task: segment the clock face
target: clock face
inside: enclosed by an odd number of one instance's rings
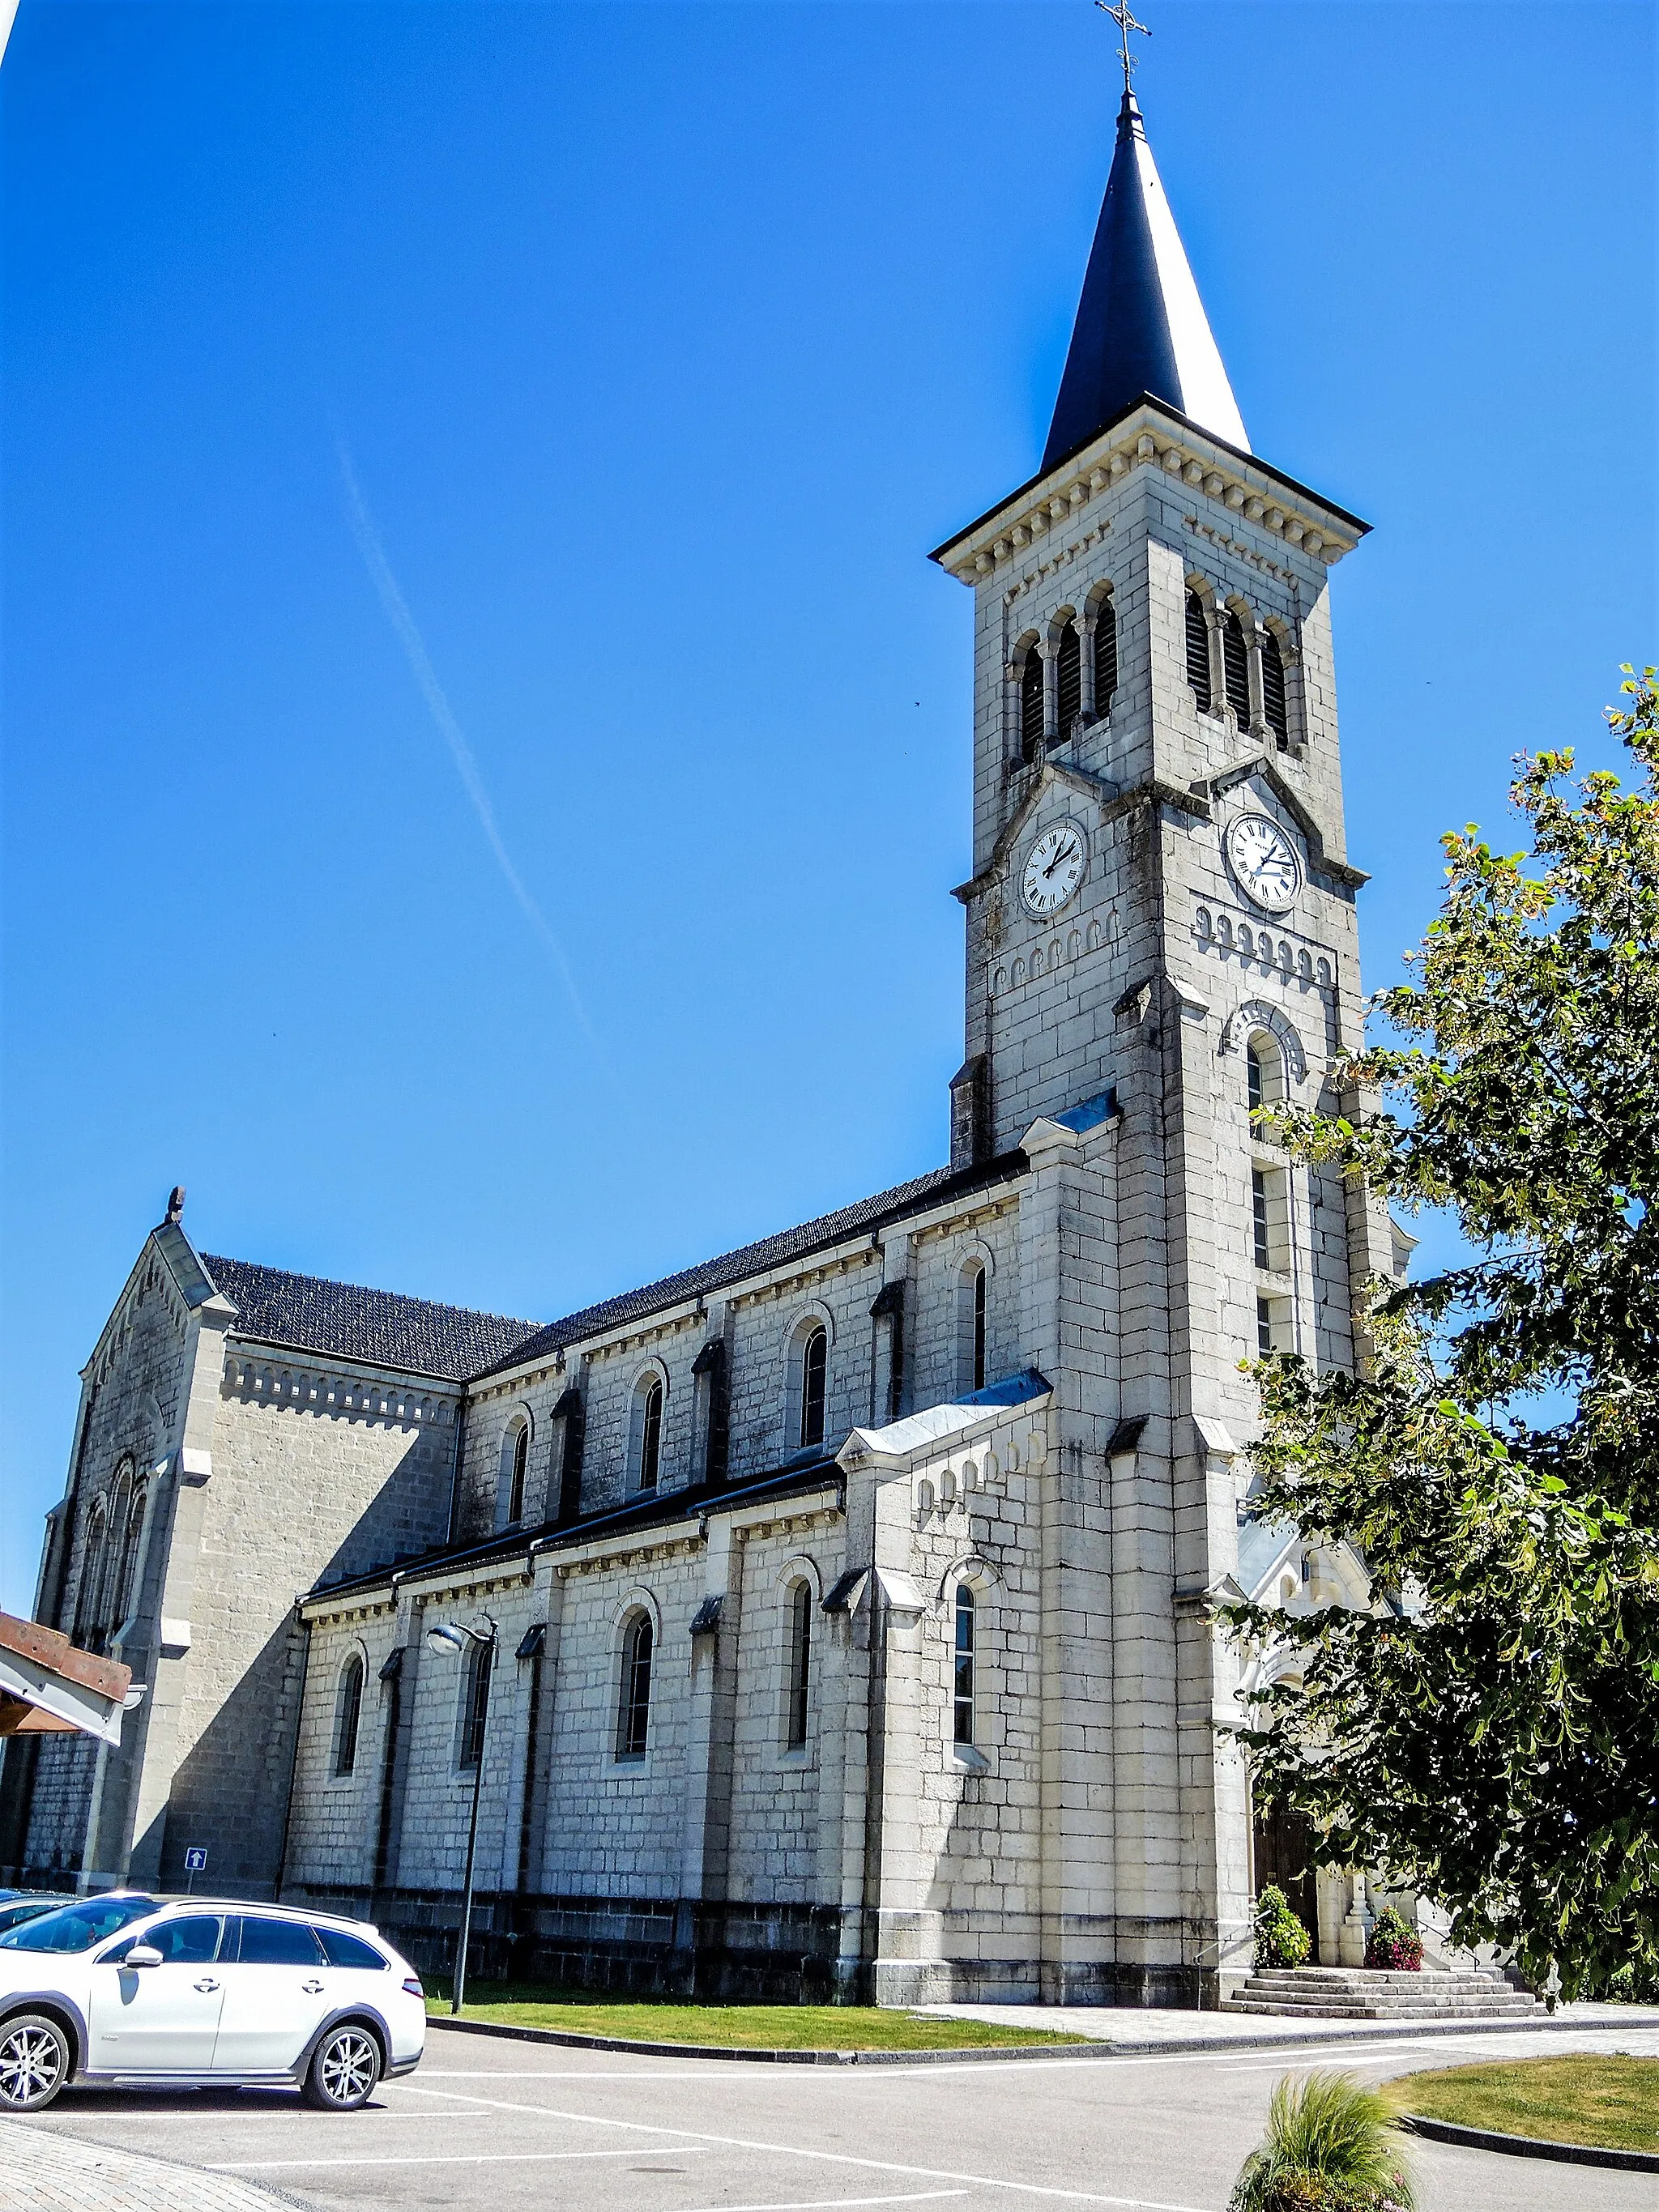
[[[1030,914],[1042,918],[1054,914],[1070,900],[1081,882],[1086,861],[1086,846],[1082,831],[1068,820],[1046,831],[1031,848],[1022,878],[1022,898]]]
[[[1295,848],[1282,830],[1266,817],[1248,813],[1236,819],[1226,832],[1225,848],[1230,866],[1242,889],[1255,904],[1271,912],[1282,913],[1291,908],[1301,887],[1301,871]]]

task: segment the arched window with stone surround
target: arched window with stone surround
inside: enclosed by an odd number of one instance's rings
[[[957,1288],[957,1389],[966,1395],[985,1389],[987,1377],[988,1273],[982,1258],[976,1255],[965,1261],[958,1275]]]
[[[1094,671],[1094,709],[1097,716],[1108,715],[1118,682],[1118,641],[1115,600],[1109,593],[1101,599],[1095,608],[1092,644]]]
[[[1019,671],[1019,716],[1021,754],[1027,763],[1036,758],[1042,751],[1044,734],[1045,713],[1043,658],[1035,639],[1025,650]]]
[[[643,1376],[635,1389],[630,1423],[630,1441],[634,1486],[638,1492],[655,1492],[659,1481],[665,1393],[661,1376],[653,1371]]]
[[[1288,749],[1290,739],[1287,692],[1283,651],[1279,636],[1271,626],[1265,627],[1261,641],[1261,671],[1264,720],[1276,738],[1279,750]]]
[[[953,1699],[953,1739],[957,1745],[973,1745],[975,1733],[975,1598],[971,1586],[964,1581],[957,1584],[954,1606]]]
[[[115,1585],[111,1625],[116,1630],[124,1626],[133,1610],[138,1596],[137,1586],[139,1555],[148,1498],[148,1484],[141,1482],[133,1486],[127,1507]]]
[[[94,1649],[102,1624],[100,1611],[101,1589],[106,1571],[108,1535],[108,1520],[105,1502],[100,1498],[94,1506],[83,1547],[82,1571],[76,1595],[74,1641],[83,1649]]]
[[[823,1443],[825,1430],[828,1334],[820,1322],[809,1328],[799,1342],[799,1416],[798,1442],[802,1448]]]
[[[1068,616],[1060,633],[1057,655],[1056,684],[1057,724],[1060,738],[1068,738],[1082,708],[1082,665],[1081,641],[1075,621]]]
[[[642,1759],[648,1747],[653,1628],[650,1614],[641,1608],[629,1614],[623,1625],[617,1737],[617,1755],[619,1759]]]
[[[1229,608],[1224,618],[1222,635],[1224,681],[1227,700],[1241,729],[1248,729],[1252,720],[1249,668],[1249,641],[1243,620],[1237,610]]]
[[[349,1776],[356,1767],[365,1674],[364,1662],[361,1654],[353,1653],[342,1671],[337,1690],[333,1769],[336,1777]]]
[[[798,1749],[805,1746],[809,1734],[813,1593],[811,1583],[803,1577],[791,1583],[787,1594],[787,1668],[785,1741],[787,1748]]]
[[[1245,1048],[1248,1104],[1252,1111],[1282,1101],[1286,1095],[1286,1074],[1284,1051],[1278,1040],[1267,1030],[1256,1030],[1248,1037]]]
[[[510,1424],[502,1444],[503,1510],[505,1525],[512,1526],[521,1521],[524,1516],[531,1428],[527,1419],[520,1417]]]
[[[1187,682],[1194,691],[1200,711],[1208,713],[1212,707],[1207,610],[1204,599],[1198,591],[1189,586],[1185,595],[1185,650]]]

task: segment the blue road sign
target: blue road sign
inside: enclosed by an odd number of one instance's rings
[[[204,1846],[186,1847],[184,1856],[185,1871],[191,1874],[206,1871],[209,1856]]]

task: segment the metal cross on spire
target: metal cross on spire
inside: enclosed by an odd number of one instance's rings
[[[1134,17],[1127,0],[1115,0],[1115,4],[1108,4],[1108,0],[1095,0],[1096,6],[1119,26],[1121,40],[1120,58],[1123,71],[1126,94],[1131,89],[1132,75],[1136,64],[1130,49],[1129,38],[1131,32],[1150,36],[1150,29]]]

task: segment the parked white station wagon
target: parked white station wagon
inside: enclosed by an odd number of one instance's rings
[[[383,2075],[405,2075],[420,2062],[425,2036],[425,2007],[419,1976],[368,1924],[288,1908],[114,1892],[71,1903],[0,1935],[0,2113],[41,2111],[67,2086],[242,2085],[299,2083],[309,2101],[328,2110],[348,2111],[364,2104]]]

